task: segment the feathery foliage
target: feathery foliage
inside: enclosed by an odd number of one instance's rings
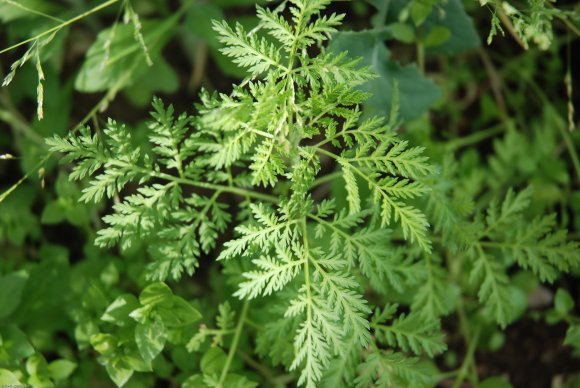
[[[291,287],[295,294],[288,299],[284,315],[300,322],[294,336],[294,358],[289,370],[300,369],[299,385],[314,386],[322,377],[328,364],[353,340],[361,349],[371,343],[368,302],[363,298],[361,284],[350,272],[356,268],[384,293],[384,282],[401,291],[405,282],[414,280],[421,269],[386,243],[390,232],[383,227],[400,223],[404,237],[429,253],[431,245],[427,235],[428,222],[422,211],[407,202],[429,192],[420,179],[433,172],[421,147],[411,147],[395,134],[396,117],[362,119],[359,105],[368,96],[353,89],[356,85],[373,78],[373,74],[342,54],[334,57],[322,48],[319,55],[311,58],[305,50],[328,39],[344,15],[319,15],[329,1],[293,1],[288,5],[292,20],[286,21],[279,12],[258,7],[259,25],[271,35],[273,42],[253,32],[249,34],[239,24],[232,28],[223,21],[212,24],[225,48],[221,51],[247,70],[250,77],[244,87],[236,87],[230,95],[203,94],[198,117],[175,116],[173,110],[155,99],[149,131],[150,151],[134,146],[128,128],[111,120],[101,136],[84,127],[78,137],[48,139],[51,150],[66,154],[62,161],[76,163],[70,178],[77,180],[91,177],[81,199],[88,202],[122,197],[103,220],[108,227],[100,231],[96,243],[103,248],[119,244],[125,249],[146,240],[153,260],[149,267],[150,280],[179,279],[184,271],[191,275],[198,265],[200,254],[216,248],[216,240],[232,221],[225,204],[218,202],[224,192],[252,199],[250,219],[234,228],[238,237],[224,244],[217,260],[244,259],[252,268],[241,273],[243,279],[234,295],[247,300],[278,293]],[[331,200],[317,207],[310,194],[324,156],[338,163],[348,191],[349,208],[338,211]],[[288,194],[275,197],[258,192],[256,187],[275,187],[283,183],[289,185]],[[247,168],[252,181],[238,182],[230,168]],[[374,204],[367,207],[359,193],[359,185],[369,186]],[[138,185],[131,195],[125,189],[129,183]],[[189,193],[190,188],[206,190],[209,194]],[[328,247],[322,241],[326,234],[332,237]]]
[[[556,216],[543,216],[527,222],[525,210],[531,204],[530,190],[508,191],[501,205],[491,201],[485,213],[474,205],[479,190],[461,190],[452,161],[436,168],[425,154],[425,149],[399,134],[398,89],[395,84],[390,118],[367,115],[362,107],[369,95],[358,88],[377,76],[345,52],[334,54],[324,48],[345,16],[324,13],[331,0],[290,0],[273,9],[257,6],[258,26],[249,32],[240,23],[212,22],[224,55],[247,72],[247,78],[229,94],[202,91],[196,115],[176,115],[173,108],[154,98],[145,144],[134,140],[135,132],[111,119],[101,132],[84,127],[75,135],[47,139],[51,152],[60,152],[64,163],[73,163],[70,180],[87,182],[79,200],[89,203],[114,202],[95,241],[102,249],[118,246],[125,252],[144,244],[149,252],[146,280],[160,282],[193,274],[207,256],[216,258],[234,291],[226,296],[242,300],[241,311],[234,311],[229,302],[218,303],[215,329],[203,324],[196,333],[168,335],[165,330],[183,317],[169,317],[171,305],[188,312],[190,322],[199,318],[185,301],[172,299],[162,283],[156,283],[155,295],[130,313],[135,322],[136,346],[126,345],[127,354],[138,351],[144,364],[129,371],[117,366],[123,356],[110,353],[104,343],[125,346],[109,333],[90,338],[115,382],[121,386],[135,370],[147,370],[169,341],[185,342],[189,353],[212,346],[201,361],[203,376],[192,375],[185,384],[223,387],[235,381],[242,386],[254,386],[252,382],[229,371],[244,328],[255,310],[268,320],[257,324],[256,354],[297,374],[297,385],[311,387],[338,384],[361,387],[431,386],[435,381],[430,359],[447,350],[439,319],[453,312],[464,294],[475,293],[479,302],[469,309],[490,311],[492,319],[503,328],[515,318],[509,270],[515,263],[544,282],[553,282],[563,273],[579,270],[580,252],[577,243],[567,241],[565,231],[555,231]],[[397,304],[375,305],[374,296],[405,296],[410,312],[398,312]],[[327,180],[338,182],[345,194],[343,202],[333,193],[320,195],[316,189]],[[221,371],[204,357],[219,359]],[[101,319],[109,322],[115,303]],[[462,269],[469,273],[468,279],[458,278]],[[246,355],[247,364],[256,362]]]

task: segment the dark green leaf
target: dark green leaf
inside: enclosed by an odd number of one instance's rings
[[[61,205],[59,201],[54,201],[48,203],[44,208],[41,217],[41,223],[46,224],[56,224],[60,223],[65,219],[65,215],[64,210]]]
[[[466,12],[461,0],[447,0],[438,3],[434,11],[429,14],[422,24],[421,29],[426,32],[427,37],[430,31],[437,26],[446,28],[451,32],[451,36],[444,43],[426,48],[428,53],[440,53],[449,55],[453,55],[479,47],[481,44],[478,31],[476,30],[473,22]],[[390,0],[387,17],[387,23],[398,23],[401,12],[406,9],[409,0]],[[427,7],[417,6],[420,8],[414,12],[425,11]]]
[[[182,388],[199,388],[204,387],[206,386],[203,381],[203,376],[199,374],[194,374],[187,378],[182,384]]]
[[[505,378],[501,377],[492,377],[484,380],[478,384],[477,383],[476,388],[513,388],[513,387]]]
[[[349,55],[355,57],[362,57],[362,65],[369,66],[379,74],[379,78],[363,84],[360,89],[373,95],[365,104],[365,108],[370,115],[388,116],[391,109],[391,102],[395,80],[398,84],[399,93],[400,115],[406,120],[417,118],[426,112],[440,95],[439,89],[433,82],[422,77],[417,68],[413,65],[403,67],[389,59],[390,54],[383,42],[381,35],[374,31],[363,31],[359,32],[340,32],[336,33],[328,48],[336,53],[348,51]]]
[[[2,340],[1,347],[11,359],[10,361],[17,361],[32,355],[36,352],[24,332],[15,325],[10,325],[0,328],[0,336]]]
[[[0,277],[0,320],[9,316],[19,305],[21,301],[21,298],[24,287],[28,279],[28,274],[23,271],[16,272]]]
[[[152,66],[146,74],[139,78],[131,85],[124,89],[124,93],[135,106],[144,107],[149,104],[154,93],[175,93],[179,86],[179,80],[175,71],[167,62],[164,58],[158,57]]]
[[[433,7],[432,5],[423,1],[414,1],[411,6],[410,14],[413,21],[416,26],[420,26],[426,19],[432,11]]]
[[[424,42],[426,47],[438,46],[446,42],[451,36],[451,32],[448,28],[441,26],[434,26],[429,32]]]
[[[414,42],[415,38],[415,32],[412,26],[408,24],[402,23],[394,23],[389,26],[390,32],[394,38],[404,43],[410,44]]]
[[[217,49],[222,46],[219,42],[217,34],[214,31],[212,27],[212,20],[220,20],[224,18],[223,13],[220,8],[216,7],[215,5],[204,3],[200,3],[199,5],[190,8],[187,14],[185,22],[185,27],[197,37],[201,38],[210,48]]]
[[[578,350],[580,350],[580,325],[576,324],[577,325],[573,325],[568,328],[564,342],[565,345],[569,345],[572,346]]]
[[[569,293],[566,289],[559,288],[556,293],[554,303],[555,310],[561,315],[566,315],[573,309],[575,304],[573,299]]]
[[[132,84],[146,73],[153,77],[152,69],[147,66],[146,58],[141,46],[134,36],[134,26],[130,24],[118,24],[114,27],[100,31],[97,39],[89,49],[85,60],[75,80],[75,87],[77,91],[88,92],[104,91],[112,88],[121,88]],[[166,42],[169,38],[178,19],[174,17],[161,22],[157,21],[144,21],[142,29],[145,43],[154,62],[158,59],[158,55]],[[108,42],[110,42],[110,50],[106,49]]]
[[[450,31],[450,36],[442,44],[434,45],[428,48],[428,53],[440,53],[449,55],[453,55],[479,47],[481,44],[478,32],[475,28],[472,20],[467,14],[461,0],[447,0],[439,5],[440,11],[432,13],[425,22],[424,28],[431,30],[438,27],[444,27]]]

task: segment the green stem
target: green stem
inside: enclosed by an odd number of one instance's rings
[[[473,365],[474,356],[478,341],[481,329],[478,327],[476,330],[474,335],[469,344],[465,358],[463,363],[458,373],[452,388],[460,388],[462,383],[465,379],[468,373],[469,369]]]
[[[457,315],[459,319],[459,324],[460,330],[468,350],[463,364],[457,374],[457,378],[455,381],[454,388],[459,386],[464,379],[470,368],[474,367],[473,362],[473,353],[479,337],[479,328],[476,329],[476,334],[471,333],[470,328],[465,309],[463,298],[461,296],[458,302],[457,311]],[[449,280],[453,283],[458,283],[462,277],[462,260],[455,260],[452,256],[448,254],[446,259],[449,270]],[[475,373],[472,380],[477,380],[477,374]]]
[[[0,54],[2,54],[9,51],[26,44],[39,39],[52,33],[58,31],[63,28],[88,16],[112,5],[120,1],[118,0],[110,0],[97,6],[66,21],[56,26],[49,29],[30,38],[20,42],[2,50],[0,50]]]
[[[580,160],[575,148],[574,144],[572,140],[568,131],[561,125],[557,125],[558,129],[562,136],[573,164],[577,177],[579,184],[580,182]]]
[[[422,41],[418,41],[417,44],[416,51],[417,49],[417,63],[419,70],[421,74],[425,74],[425,49],[424,44]]]
[[[459,370],[454,370],[450,371],[438,374],[435,378],[436,381],[439,382],[446,379],[457,376],[459,372]]]
[[[307,222],[305,217],[302,221],[302,227],[303,239],[304,251],[306,252],[307,256],[304,261],[304,281],[308,303],[306,310],[307,310],[307,314],[306,325],[311,325],[312,317],[312,304],[313,302],[311,292],[311,288],[309,268],[309,263],[310,259],[307,228]]]
[[[203,329],[203,333],[205,333],[211,335],[228,335],[234,333],[235,333],[235,329],[226,329],[228,330],[220,329]]]
[[[137,166],[118,160],[108,160],[107,164],[129,169],[150,177],[187,185],[203,189],[207,189],[222,192],[227,192],[241,196],[254,198],[274,203],[278,203],[278,198],[272,195],[267,194],[232,186],[222,185],[192,180],[187,178],[177,177],[170,174],[159,172],[153,172],[150,170],[143,167]]]
[[[204,182],[197,182],[189,179],[183,178],[176,178],[168,174],[160,174],[159,178],[174,180],[181,183],[196,187],[219,191],[227,192],[241,196],[245,197],[249,197],[262,200],[273,203],[277,203],[279,199],[275,196],[250,190],[237,187],[213,184]]]
[[[238,349],[238,353],[247,365],[248,365],[260,373],[270,385],[275,385],[276,378],[270,370],[266,367],[257,361],[253,359],[250,355]]]
[[[342,172],[341,171],[337,171],[323,176],[317,179],[312,183],[311,188],[313,188],[334,180],[342,176]]]
[[[36,164],[33,169],[29,170],[24,176],[8,189],[0,195],[0,203],[1,203],[17,188],[25,181],[29,178],[31,174],[35,172],[45,163],[46,163],[52,154],[48,154]]]
[[[358,175],[370,185],[368,186],[380,189],[382,191],[384,191],[379,185],[378,183],[374,181],[358,167],[350,163],[350,168]],[[341,161],[349,160],[336,155],[336,154],[329,152],[324,149],[317,147],[313,147],[317,151],[322,154],[327,156],[337,161]],[[389,203],[394,204],[391,198],[383,196]]]
[[[445,145],[446,150],[451,152],[463,147],[472,145],[480,142],[503,132],[506,127],[504,122],[503,122],[491,127],[474,133],[464,137],[458,138],[448,141]],[[511,124],[514,120],[509,120]]]
[[[253,328],[253,329],[258,330],[263,330],[264,328],[263,326],[249,319],[246,319],[246,325]]]
[[[494,5],[495,11],[502,23],[506,28],[513,38],[524,50],[528,49],[526,42],[524,42],[518,34],[511,20],[508,15],[504,12],[501,4],[497,4],[500,3],[496,1]]]
[[[249,304],[249,300],[245,300],[243,304],[242,310],[237,324],[236,329],[232,343],[230,347],[226,361],[221,373],[220,379],[217,385],[220,388],[224,387],[224,383],[225,381],[230,367],[236,352],[244,323],[248,312]]]

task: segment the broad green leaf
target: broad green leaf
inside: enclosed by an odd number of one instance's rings
[[[0,386],[5,387],[16,386],[20,386],[22,385],[18,379],[10,370],[4,369],[0,369]]]
[[[576,324],[569,327],[566,333],[566,336],[564,341],[564,345],[568,345],[572,346],[578,350],[580,350],[580,325]]]
[[[181,387],[184,388],[199,388],[204,387],[206,386],[204,382],[203,381],[203,376],[199,374],[194,374],[189,377],[182,383]]]
[[[115,363],[106,363],[106,369],[109,375],[109,376],[118,387],[124,386],[133,374],[133,370],[121,367]]]
[[[419,117],[431,107],[440,94],[439,88],[431,81],[424,78],[415,66],[411,65],[403,67],[397,63],[389,60],[390,53],[383,42],[382,35],[374,31],[361,31],[359,32],[342,32],[336,33],[329,45],[329,49],[335,53],[346,51],[353,57],[362,57],[361,65],[369,66],[379,74],[379,78],[363,84],[360,89],[366,92],[370,92],[372,96],[365,104],[365,110],[370,115],[378,115],[387,116],[390,112],[395,80],[398,84],[399,94],[400,114],[403,119],[408,120]]]
[[[479,47],[481,43],[478,33],[474,26],[473,20],[467,14],[461,0],[448,0],[438,5],[442,9],[438,12],[432,12],[425,22],[424,28],[428,30],[432,30],[438,27],[443,27],[450,31],[450,36],[441,44],[430,46],[427,50],[428,53],[439,53],[449,55],[453,55]]]
[[[59,173],[55,184],[56,192],[59,197],[65,197],[78,199],[80,195],[80,190],[75,182],[70,181],[67,175],[63,173]]]
[[[40,375],[47,370],[47,363],[43,356],[37,353],[28,358],[26,362],[26,371],[30,376]]]
[[[412,26],[408,24],[402,23],[394,23],[389,26],[389,30],[393,37],[394,38],[404,43],[410,44],[414,42],[415,38],[415,32]]]
[[[443,27],[449,30],[451,34],[449,38],[441,44],[427,47],[427,53],[439,53],[449,55],[453,55],[479,47],[481,44],[478,31],[476,30],[473,22],[466,12],[461,0],[447,0],[438,3],[434,11],[430,12],[420,27],[425,33],[424,37],[427,37],[432,30],[437,27]],[[398,23],[401,14],[406,8],[408,4],[408,0],[390,0],[387,15],[387,23]],[[418,9],[416,13],[424,9]]]
[[[228,374],[225,379],[224,386],[231,388],[254,388],[258,387],[258,383],[250,380],[245,376],[237,374]]]
[[[385,18],[387,11],[389,7],[390,0],[367,0],[367,2],[375,7],[377,11],[371,18],[371,25],[375,28],[382,28],[385,24]]]
[[[75,87],[78,91],[91,93],[116,88],[120,89],[132,84],[146,74],[153,76],[152,70],[146,63],[145,55],[141,46],[134,36],[134,26],[130,24],[116,24],[115,26],[101,31],[87,53],[86,58],[75,80]],[[158,59],[161,49],[170,37],[178,20],[175,16],[162,21],[142,21],[142,32],[145,43],[154,62]]]
[[[561,315],[566,315],[573,309],[575,304],[573,299],[569,293],[566,289],[559,288],[556,293],[554,301],[554,306],[556,311]]]
[[[88,210],[87,206],[81,204],[75,203],[67,203],[65,206],[64,211],[66,219],[69,223],[75,226],[80,227],[89,223],[90,221],[90,213]]]
[[[33,355],[35,351],[24,332],[14,325],[8,325],[4,327],[0,327],[0,336],[2,339],[1,347],[13,362]]]
[[[537,290],[539,286],[539,282],[537,277],[532,273],[528,271],[521,270],[512,277],[512,284],[516,286],[522,290],[528,295],[532,294],[533,292]]]
[[[65,218],[65,214],[60,202],[58,201],[53,201],[48,203],[44,208],[41,217],[41,223],[44,224],[48,224],[48,225],[61,223]]]
[[[164,348],[167,337],[166,329],[161,321],[152,321],[145,324],[138,323],[135,329],[135,340],[140,353],[145,362],[151,362]]]
[[[69,325],[70,319],[66,314],[67,302],[70,291],[70,268],[68,262],[68,250],[63,246],[43,244],[38,252],[41,261],[29,267],[29,278],[22,296],[22,300],[17,312],[18,321],[23,320],[27,323],[27,330],[41,330],[47,332],[62,330]]]
[[[169,308],[159,307],[157,310],[164,324],[168,327],[177,327],[190,325],[202,318],[201,313],[185,300],[180,297],[174,296],[173,301],[173,305]]]
[[[129,323],[133,321],[129,315],[133,311],[139,308],[139,302],[135,296],[131,294],[125,294],[118,297],[107,309],[101,318],[104,321],[113,323],[119,326],[124,326]]]
[[[422,25],[432,11],[433,7],[432,5],[424,1],[418,1],[416,0],[412,3],[410,11],[411,17],[415,25],[418,26]]]
[[[446,42],[451,36],[451,31],[447,28],[443,26],[434,26],[429,32],[426,37],[424,42],[426,47],[439,46]]]
[[[202,372],[206,375],[220,374],[225,363],[227,357],[223,350],[217,347],[210,347],[206,352],[201,359],[201,363],[200,367]]]
[[[23,184],[18,188],[11,195],[4,199],[0,196],[0,240],[7,240],[14,245],[21,246],[28,236],[37,238],[40,234],[40,231],[38,218],[33,215],[32,206],[35,200],[37,194],[32,185]]]
[[[140,353],[138,349],[132,348],[126,348],[124,353],[120,358],[119,365],[123,365],[124,368],[131,369],[138,372],[148,372],[152,371],[152,366],[151,362],[147,362],[143,360]]]
[[[513,388],[513,387],[505,378],[501,377],[492,377],[484,380],[476,385],[476,388]]]
[[[101,354],[105,356],[110,356],[114,354],[117,349],[117,340],[112,334],[99,333],[92,336],[90,340],[91,344],[96,351]]]
[[[92,336],[98,334],[99,330],[97,323],[90,319],[84,318],[79,321],[75,327],[74,332],[74,337],[80,349],[83,349],[89,346],[90,342]]]
[[[151,314],[153,313],[156,308],[156,306],[152,304],[148,305],[146,305],[143,307],[138,308],[134,310],[129,313],[129,317],[130,317],[136,321],[143,324],[147,322],[150,318]]]
[[[139,78],[131,85],[124,89],[123,93],[135,106],[144,107],[150,103],[152,95],[159,92],[168,94],[173,93],[179,88],[179,80],[175,71],[167,62],[164,58],[158,57],[148,72],[143,76]]]
[[[512,285],[510,285],[511,298],[513,309],[512,314],[513,312],[513,319],[515,320],[520,318],[526,311],[528,307],[528,300],[527,296],[524,291],[520,288]]]
[[[65,359],[61,359],[52,362],[48,364],[48,370],[51,378],[55,380],[63,380],[68,378],[74,371],[77,367],[76,363]]]
[[[196,36],[204,40],[204,41],[211,49],[217,49],[222,46],[218,39],[217,35],[212,28],[212,20],[220,20],[224,18],[223,13],[220,8],[210,3],[200,3],[194,7],[190,7],[186,17],[184,26]]]
[[[4,276],[0,277],[0,319],[8,317],[20,305],[23,290],[29,276],[26,272],[22,271],[18,272],[14,272]]]
[[[170,288],[165,284],[160,282],[151,284],[144,289],[139,296],[139,300],[142,305],[162,305],[165,307],[171,307],[173,300],[173,294]]]

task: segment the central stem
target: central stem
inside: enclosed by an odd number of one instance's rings
[[[237,350],[238,345],[242,330],[247,316],[249,305],[249,300],[245,300],[243,304],[242,310],[235,331],[234,337],[232,341],[224,367],[223,367],[219,382],[218,381],[217,387],[221,388],[225,387],[224,384],[229,370],[235,354]]]

